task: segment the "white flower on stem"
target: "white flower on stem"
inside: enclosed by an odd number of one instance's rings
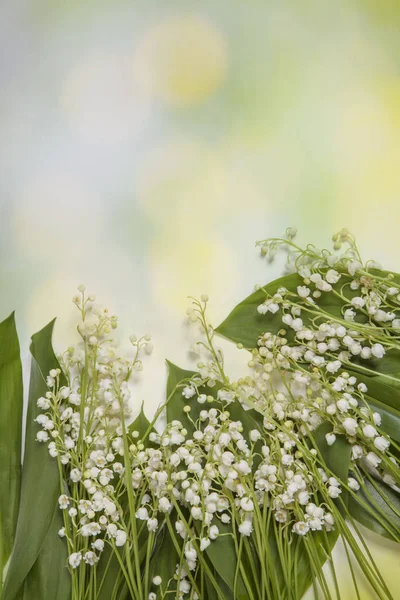
[[[343,413],[348,411],[350,406],[348,400],[344,399],[346,398],[342,398],[336,402],[336,405],[338,409],[341,413]]]
[[[247,520],[241,523],[238,528],[239,532],[240,533],[245,536],[250,536],[253,530],[253,526],[251,521],[247,521]]]
[[[68,398],[71,392],[70,388],[65,386],[64,386],[60,388],[59,392],[61,396],[61,398],[66,399]]]
[[[243,497],[240,502],[240,505],[243,511],[244,510],[246,512],[252,512],[254,509],[254,505],[253,501],[249,498],[247,497]]]
[[[196,389],[191,385],[188,385],[184,387],[182,391],[182,395],[187,399],[189,399],[193,397],[196,393]]]
[[[308,502],[310,497],[308,492],[306,490],[302,490],[298,495],[297,499],[300,505],[306,505]]]
[[[284,523],[286,522],[288,517],[288,513],[287,511],[283,509],[280,509],[275,512],[275,518],[277,522]]]
[[[63,494],[59,497],[58,501],[60,509],[67,509],[70,503],[68,496],[64,494]]]
[[[82,472],[77,468],[75,468],[71,470],[70,474],[71,482],[72,480],[75,484],[76,483],[80,481],[82,477]]]
[[[224,523],[230,523],[231,519],[231,518],[228,513],[223,513],[221,516],[221,521]]]
[[[345,430],[348,435],[352,436],[356,435],[356,432],[358,425],[357,421],[354,419],[349,417],[344,420],[342,424]]]
[[[375,412],[374,411],[373,416],[372,414],[375,425],[379,427],[381,424],[381,415],[379,413]]]
[[[293,330],[295,331],[299,331],[301,330],[303,326],[303,322],[301,318],[295,318],[291,323],[290,325]]]
[[[104,549],[104,541],[101,539],[97,539],[91,544],[92,548],[100,552],[102,552]]]
[[[333,445],[336,440],[336,435],[333,433],[329,433],[325,435],[325,437],[326,441],[329,446]]]
[[[363,454],[363,450],[361,446],[357,445],[353,445],[352,448],[352,459],[355,460],[362,458]]]
[[[79,394],[75,392],[72,392],[69,396],[69,400],[70,404],[72,404],[76,406],[79,406],[81,402],[81,399]]]
[[[219,390],[218,393],[218,398],[223,402],[227,402],[225,403],[230,404],[234,401],[235,397],[235,393],[231,391],[223,390]]]
[[[349,274],[353,277],[357,271],[361,269],[362,268],[362,264],[358,261],[354,260],[351,261],[350,260],[347,266],[347,267]]]
[[[381,464],[381,459],[373,452],[369,452],[366,456],[365,458],[369,465],[375,468],[377,468],[379,464],[380,462]]]
[[[37,401],[37,406],[43,410],[47,410],[49,409],[51,404],[49,399],[44,397],[40,397]]]
[[[75,442],[70,436],[66,435],[64,439],[64,441],[65,447],[69,450],[73,449],[75,446]]]
[[[297,534],[297,535],[301,535],[304,536],[309,530],[309,524],[303,521],[299,521],[294,524],[293,528],[293,532]]]
[[[382,436],[377,436],[374,441],[374,445],[380,452],[384,452],[388,449],[390,445],[390,441]]]
[[[158,526],[158,520],[155,518],[149,518],[147,521],[147,527],[149,531],[150,532],[154,532],[157,530]]]
[[[85,563],[91,566],[95,565],[99,560],[99,558],[94,551],[88,551],[84,554],[83,558]]]
[[[307,298],[310,294],[310,290],[308,287],[304,286],[298,286],[297,289],[297,293],[299,297],[303,298]]]
[[[383,346],[379,343],[375,344],[371,347],[371,349],[372,355],[377,358],[382,358],[385,354],[386,352]]]
[[[332,485],[328,487],[328,495],[332,498],[339,498],[337,497],[341,494],[341,490],[338,486]]]
[[[47,442],[49,439],[49,434],[46,432],[48,431],[39,431],[36,436],[36,441],[41,442]]]
[[[360,489],[360,485],[356,479],[351,477],[349,477],[348,480],[348,485],[350,489],[354,491],[358,491]]]
[[[366,438],[371,439],[378,435],[377,431],[373,426],[368,424],[369,425],[364,426],[363,429],[363,433]]]
[[[63,465],[64,465],[68,464],[71,458],[71,455],[68,453],[66,453],[62,455],[61,456],[60,460]]]
[[[324,517],[325,529],[328,531],[333,530],[335,521],[333,515],[330,513],[325,513]]]
[[[162,578],[158,575],[153,577],[152,582],[155,586],[157,586],[161,585],[162,582]]]
[[[341,276],[336,270],[331,269],[329,270],[328,270],[325,276],[326,281],[331,284],[335,284],[340,280]]]
[[[108,536],[111,538],[116,536],[118,530],[117,526],[113,523],[109,524],[106,529]]]
[[[179,585],[179,591],[183,593],[182,594],[180,597],[184,598],[183,597],[183,595],[188,594],[190,592],[191,586],[188,580],[186,579],[181,579]]]
[[[219,530],[217,526],[216,525],[212,525],[209,530],[209,536],[211,540],[215,540],[218,536],[219,534]]]
[[[71,567],[74,569],[78,568],[80,564],[82,559],[82,555],[81,552],[75,552],[77,553],[73,553],[68,557],[68,561]]]
[[[127,533],[123,530],[119,530],[116,532],[115,539],[115,543],[117,547],[121,547],[124,546],[127,540]]]
[[[255,442],[260,439],[261,435],[260,431],[256,429],[252,430],[251,430],[249,435],[252,442]]]
[[[364,307],[365,306],[365,302],[364,298],[357,296],[352,298],[351,303],[355,308],[360,309]]]
[[[201,507],[199,506],[192,506],[191,511],[191,516],[196,520],[201,520],[203,516],[203,511]]]
[[[200,549],[202,553],[208,546],[209,546],[211,542],[209,538],[201,538],[200,543]]]
[[[172,505],[169,499],[165,497],[161,497],[159,501],[159,508],[161,511],[166,513],[167,512],[171,509]]]
[[[335,361],[331,361],[326,364],[326,370],[331,373],[333,374],[337,372],[341,367],[341,362],[338,360],[333,360]]]

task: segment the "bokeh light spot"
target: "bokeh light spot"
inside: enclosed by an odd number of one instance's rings
[[[139,87],[147,93],[160,99],[169,105],[186,106],[201,102],[216,90],[223,80],[227,69],[228,56],[227,44],[224,34],[210,20],[196,16],[176,16],[155,25],[147,31],[139,42],[134,57],[134,75]]]

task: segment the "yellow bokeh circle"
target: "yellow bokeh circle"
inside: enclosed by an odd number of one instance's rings
[[[227,68],[227,43],[223,32],[216,25],[206,18],[191,15],[172,17],[154,26],[139,40],[134,57],[134,77],[140,89],[170,105],[183,106],[195,104],[204,100],[219,87],[225,76]]]

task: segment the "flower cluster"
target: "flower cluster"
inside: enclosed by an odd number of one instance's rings
[[[133,356],[124,356],[110,336],[118,321],[81,288],[74,301],[81,313],[80,343],[59,357],[59,366],[51,370],[46,380],[48,392],[36,402],[39,408],[37,440],[48,445],[50,455],[58,461],[64,487],[58,500],[65,522],[58,535],[67,539],[69,554],[68,563],[72,576],[82,577],[82,566],[95,571],[107,545],[116,556],[132,596],[141,600],[165,599],[172,592],[179,598],[200,599],[204,575],[213,580],[207,556],[212,542],[226,536],[234,541],[238,556],[249,542],[264,575],[270,571],[267,546],[270,532],[280,542],[283,555],[301,542],[318,555],[314,532],[322,531],[325,538],[336,529],[355,545],[342,517],[347,494],[356,495],[368,477],[383,481],[395,491],[400,491],[400,477],[395,444],[383,430],[380,413],[371,404],[368,381],[378,365],[399,348],[400,324],[400,286],[390,274],[373,272],[374,265],[363,264],[353,239],[346,230],[334,237],[337,250],[347,241],[349,248],[340,256],[308,246],[304,251],[294,244],[295,231],[289,230],[286,239],[260,242],[262,253],[271,258],[282,245],[288,252],[288,270],[293,271],[291,287],[258,288],[257,323],[263,315],[266,325],[251,351],[247,374],[233,382],[226,374],[222,351],[214,344],[214,331],[206,319],[207,295],[193,301],[187,312],[190,322],[199,324],[202,338],[198,343],[198,373],[179,382],[152,421],[143,428],[132,423],[132,374],[142,369],[142,355],[152,351],[151,337],[131,338]],[[170,535],[178,555],[175,571],[165,578],[152,571],[151,559],[161,539]],[[323,448],[337,445],[345,440],[352,459],[347,477],[339,478],[326,463]],[[169,401],[177,401],[182,410],[179,419],[168,419],[165,428],[158,427],[158,418]],[[244,578],[244,585],[252,598],[251,584]]]
[[[130,339],[134,351],[130,357],[124,357],[110,335],[117,326],[117,318],[105,309],[97,305],[93,296],[85,297],[85,289],[80,285],[79,292],[73,299],[81,314],[81,321],[77,327],[82,340],[77,346],[69,348],[59,359],[60,366],[51,370],[46,379],[47,393],[37,400],[37,405],[42,411],[35,420],[41,428],[37,432],[36,441],[47,444],[50,455],[57,459],[65,482],[65,488],[59,498],[59,504],[64,516],[64,526],[59,532],[60,537],[66,538],[70,554],[68,560],[69,566],[72,571],[78,568],[82,561],[91,567],[97,564],[106,544],[117,548],[125,545],[128,538],[128,529],[125,521],[123,500],[126,489],[125,485],[124,434],[132,414],[131,397],[131,381],[133,372],[142,370],[141,354],[149,354],[153,348],[148,335],[138,339],[132,335]]]

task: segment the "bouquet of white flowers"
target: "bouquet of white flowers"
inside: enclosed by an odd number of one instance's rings
[[[171,598],[197,600],[299,600],[312,584],[317,598],[341,598],[332,552],[339,537],[346,554],[356,597],[360,600],[359,577],[363,577],[379,599],[393,598],[367,547],[359,523],[396,542],[400,542],[400,276],[363,262],[354,239],[345,229],[334,237],[335,252],[296,246],[291,228],[285,238],[260,241],[261,253],[271,259],[280,248],[287,252],[287,275],[257,290],[237,306],[215,331],[207,319],[208,296],[192,300],[187,319],[200,326],[197,370],[184,370],[168,362],[167,396],[150,422],[132,406],[131,393],[144,356],[153,350],[150,336],[130,337],[132,352],[125,356],[111,338],[118,321],[80,286],[73,300],[80,312],[80,344],[56,356],[52,348],[53,321],[31,338],[32,362],[23,464],[21,468],[22,373],[14,314],[0,324],[1,481],[0,490],[0,565],[5,574],[2,600],[154,600]],[[215,345],[218,333],[249,354],[248,371],[233,381],[226,374],[222,351]]]

